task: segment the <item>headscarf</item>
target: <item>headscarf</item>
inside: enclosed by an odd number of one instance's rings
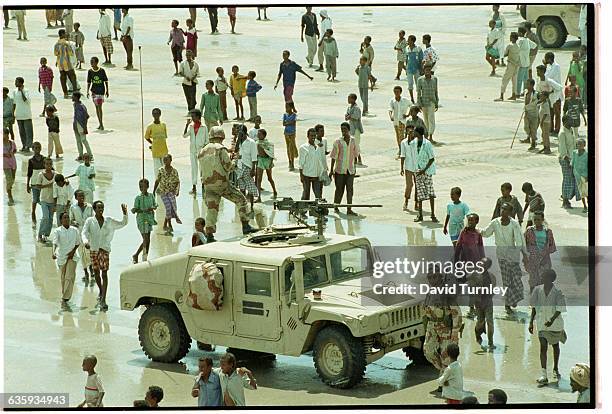
[[[579,363],[570,369],[570,378],[576,382],[579,386],[586,388],[590,388],[590,368],[588,364],[583,363]]]

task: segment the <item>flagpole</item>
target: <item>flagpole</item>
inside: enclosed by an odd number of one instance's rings
[[[142,178],[145,179],[145,166],[144,153],[145,149],[144,142],[144,115],[143,92],[143,77],[142,54],[142,48],[140,45],[138,46],[139,52],[140,80],[140,90],[141,112],[141,148],[142,170]]]

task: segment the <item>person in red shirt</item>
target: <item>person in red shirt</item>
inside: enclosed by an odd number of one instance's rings
[[[195,20],[191,19],[187,19],[186,22],[187,27],[187,31],[181,30],[186,37],[186,50],[191,50],[194,58],[197,57],[197,42],[198,38],[197,33],[195,26]]]
[[[40,67],[38,72],[39,80],[38,91],[40,94],[41,88],[44,94],[44,98],[43,109],[40,116],[43,117],[45,116],[45,108],[49,105],[53,105],[56,103],[56,99],[52,93],[53,80],[54,76],[53,71],[50,67],[47,66],[47,60],[45,57],[41,57],[40,62]]]
[[[479,221],[479,216],[474,213],[467,214],[467,227],[463,228],[456,243],[454,260],[457,262],[472,262],[472,268],[485,257],[484,245],[482,236],[476,228]],[[470,295],[469,310],[466,316],[469,318],[473,318],[476,313],[475,302],[474,298]]]

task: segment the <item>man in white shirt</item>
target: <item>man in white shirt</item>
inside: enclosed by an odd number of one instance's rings
[[[199,166],[198,155],[202,149],[209,143],[209,136],[207,126],[201,121],[202,114],[199,109],[194,109],[190,111],[191,119],[187,120],[184,130],[183,135],[184,138],[189,138],[190,142],[190,153],[191,173],[192,189],[189,194],[195,196],[197,195],[196,188],[197,178],[199,174]],[[202,184],[202,195],[204,198],[204,184]]]
[[[412,192],[414,180],[414,173],[416,170],[416,158],[415,147],[410,145],[410,143],[414,138],[414,125],[407,125],[407,136],[400,144],[400,175],[405,177],[405,187],[403,211],[408,211],[408,201],[410,198]],[[416,197],[415,199],[415,210],[416,208]]]
[[[17,120],[20,138],[22,143],[22,147],[20,152],[30,153],[33,142],[33,129],[31,105],[31,101],[29,91],[24,88],[24,79],[18,76],[15,80],[15,89],[12,94],[13,104],[13,118]]]
[[[238,187],[247,197],[251,205],[251,211],[253,208],[254,198],[259,198],[259,192],[254,181],[256,170],[258,150],[256,141],[247,135],[242,136],[241,138],[239,134],[237,145],[239,157],[238,163],[237,182]]]
[[[319,31],[320,34],[325,34],[328,29],[332,29],[332,21],[328,14],[327,10],[321,10],[319,14],[320,14],[321,20]],[[320,65],[316,71],[323,72],[324,54],[323,47],[319,47],[317,53],[318,60]]]
[[[182,83],[183,91],[187,101],[188,111],[190,111],[194,109],[196,105],[196,93],[199,74],[199,64],[193,60],[193,52],[190,50],[186,50],[186,60],[180,63],[179,69],[179,73],[183,78]]]
[[[410,100],[401,96],[402,92],[401,86],[397,86],[393,87],[394,97],[389,101],[389,117],[394,127],[398,149],[398,151],[396,159],[399,159],[400,153],[400,144],[404,138],[405,126],[405,119],[411,104]]]
[[[532,50],[537,48],[537,44],[526,37],[527,31],[524,27],[518,27],[519,40],[516,42],[519,47],[519,60],[520,64],[517,76],[517,88],[515,92],[517,96],[523,96],[524,92],[525,84],[528,78],[530,65],[530,54]]]
[[[101,66],[112,66],[111,57],[114,50],[112,40],[112,28],[110,16],[105,13],[105,9],[99,9],[100,16],[98,24],[98,29],[96,38],[100,40],[103,50],[105,61]]]
[[[563,97],[563,93],[561,90],[557,91],[555,90],[549,99],[552,105],[553,112],[551,126],[551,136],[558,136],[561,125],[561,110]],[[557,84],[563,85],[560,66],[559,64],[555,62],[555,56],[553,52],[546,52],[543,62],[546,66],[545,78],[554,80]]]
[[[300,180],[303,187],[302,200],[310,200],[310,192],[311,186],[316,199],[322,199],[322,184],[320,180],[320,176],[324,172],[323,157],[321,153],[323,149],[315,143],[316,135],[316,131],[313,127],[307,130],[307,137],[308,141],[300,146],[298,152],[298,166],[300,174]]]
[[[522,300],[524,296],[522,279],[522,272],[520,266],[521,252],[524,258],[527,253],[522,232],[521,227],[517,221],[511,217],[513,209],[509,203],[503,203],[500,210],[501,216],[492,220],[486,228],[481,231],[481,236],[486,237],[495,236],[496,252],[502,277],[503,286],[508,288],[505,298],[506,306],[506,313],[513,314],[512,307],[516,307],[518,303]]]
[[[133,61],[132,57],[133,49],[134,27],[134,23],[133,18],[128,14],[130,9],[126,8],[122,8],[123,18],[121,24],[120,29],[122,33],[121,40],[124,46],[126,53],[127,60],[127,64],[124,68],[127,70],[133,70]]]
[[[422,207],[423,201],[430,200],[431,220],[434,224],[439,222],[435,214],[435,193],[433,181],[433,176],[436,172],[435,155],[432,143],[424,137],[424,128],[419,126],[415,128],[414,132],[415,138],[409,143],[415,156],[415,181],[417,208],[418,215],[413,221],[418,222],[423,221],[423,211]]]
[[[87,218],[93,217],[93,208],[85,200],[85,193],[81,190],[76,190],[75,195],[77,203],[71,206],[69,212],[71,226],[75,227],[81,231]],[[78,252],[81,259],[81,265],[84,271],[84,276],[82,280],[84,281],[86,286],[89,285],[89,271],[91,271],[91,283],[93,286],[94,280],[93,275],[93,271],[91,268],[91,264],[90,255],[86,251],[82,242],[79,246]]]
[[[95,279],[99,289],[98,305],[102,311],[107,311],[108,307],[106,300],[106,296],[108,284],[108,278],[107,273],[109,268],[111,245],[115,231],[126,226],[128,221],[126,204],[122,204],[123,219],[119,221],[107,216],[103,217],[104,209],[104,204],[101,200],[93,202],[94,217],[86,218],[81,234],[82,240],[86,249],[90,250],[91,262]]]
[[[529,333],[533,334],[534,319],[537,319],[537,329],[540,348],[541,375],[537,381],[540,384],[548,384],[547,369],[547,359],[548,345],[552,345],[554,358],[553,367],[553,382],[558,382],[560,376],[558,366],[560,351],[559,342],[566,343],[567,336],[564,330],[564,324],[561,313],[566,311],[566,306],[564,294],[553,284],[557,276],[554,270],[549,269],[543,272],[543,278],[544,284],[536,286],[532,292],[530,302],[532,309],[530,321],[528,329]]]
[[[54,230],[51,235],[52,245],[52,257],[56,262],[57,267],[60,274],[62,293],[62,298],[61,309],[64,311],[72,311],[68,302],[72,295],[75,278],[76,264],[79,259],[77,250],[81,242],[81,238],[78,229],[70,226],[70,221],[68,212],[61,215],[61,225]]]
[[[225,353],[220,359],[220,368],[214,368],[213,371],[218,374],[220,379],[223,403],[224,406],[246,406],[244,389],[257,390],[257,383],[250,370],[236,367],[236,357],[230,353]]]

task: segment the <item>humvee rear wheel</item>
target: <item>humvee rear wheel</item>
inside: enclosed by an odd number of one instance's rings
[[[315,340],[313,350],[314,365],[320,378],[327,384],[336,388],[351,388],[362,380],[366,365],[366,360],[361,340],[352,336],[350,332],[347,328],[340,326],[329,326],[320,331]]]
[[[145,354],[152,360],[158,362],[170,363],[177,362],[187,354],[191,344],[191,340],[178,311],[172,305],[166,304],[160,304],[149,307],[143,314],[139,323],[139,338],[141,346]]]

